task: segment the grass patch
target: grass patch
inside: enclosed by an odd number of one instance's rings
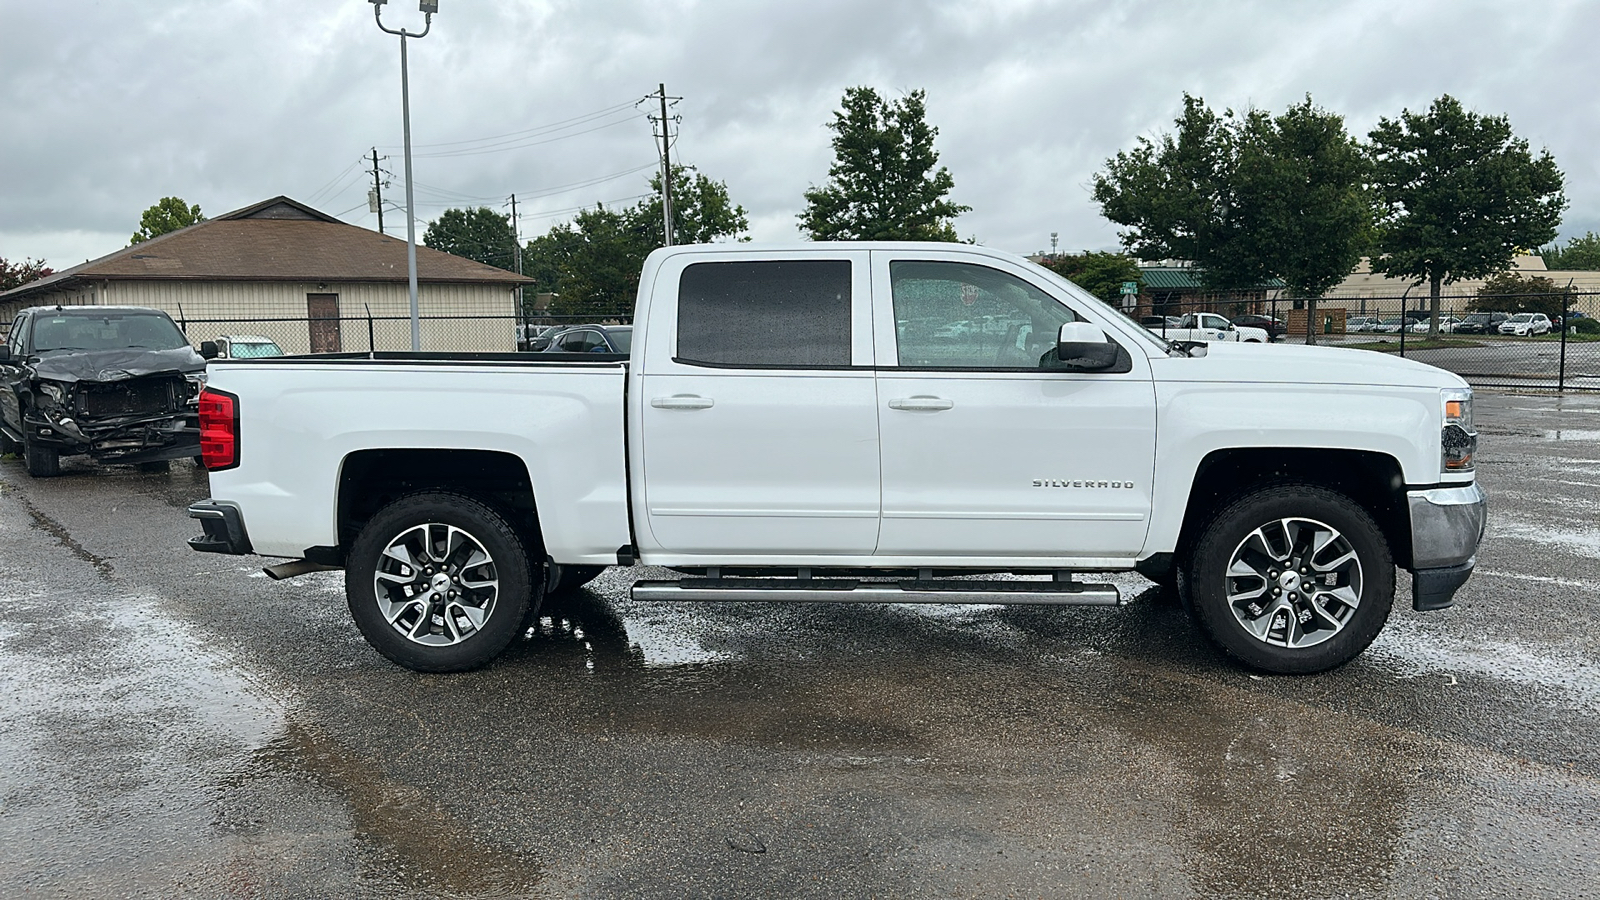
[[[1461,338],[1442,338],[1430,340],[1425,338],[1412,339],[1408,338],[1404,345],[1406,351],[1451,348],[1476,348],[1486,346],[1482,342]],[[1376,341],[1353,344],[1338,345],[1348,348],[1370,350],[1378,352],[1399,352],[1401,348],[1400,340],[1396,339]]]

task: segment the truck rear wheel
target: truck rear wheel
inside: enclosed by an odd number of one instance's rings
[[[1361,653],[1375,638],[1389,617],[1395,589],[1394,563],[1382,533],[1369,514],[1346,496],[1310,485],[1288,484],[1262,489],[1232,502],[1211,521],[1194,547],[1187,573],[1194,614],[1206,635],[1228,655],[1250,667],[1275,674],[1310,674],[1338,667]]]
[[[511,525],[497,511],[469,497],[445,492],[426,492],[397,499],[379,511],[363,528],[347,558],[346,592],[351,614],[366,640],[386,658],[418,672],[459,672],[481,667],[496,658],[516,635],[534,591],[528,554]]]

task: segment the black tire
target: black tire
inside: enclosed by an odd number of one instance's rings
[[[138,463],[136,467],[139,472],[152,474],[168,472],[170,469],[170,460],[158,460]]]
[[[554,594],[564,593],[576,590],[589,583],[605,571],[605,566],[560,566],[558,578],[549,591]]]
[[[0,429],[0,456],[19,454],[23,452],[23,445],[14,440],[2,429]]]
[[[352,617],[367,641],[385,657],[411,670],[421,672],[461,672],[484,666],[498,656],[517,635],[527,609],[538,604],[528,552],[512,527],[498,512],[472,498],[447,492],[426,492],[399,498],[382,509],[364,526],[347,559],[346,594]],[[420,565],[410,568],[385,551],[397,546]],[[453,535],[452,528],[465,536],[451,553],[440,550]],[[458,591],[462,602],[452,602],[433,593],[432,589]],[[485,612],[480,622],[470,620],[474,612]],[[472,563],[480,551],[488,561]],[[477,586],[493,581],[492,589]],[[380,589],[379,568],[385,573]]]
[[[41,447],[27,437],[25,432],[24,439],[24,454],[27,470],[30,476],[37,478],[57,477],[60,473],[59,451],[55,448],[49,447]]]
[[[1274,674],[1312,674],[1341,666],[1368,648],[1388,619],[1396,590],[1393,560],[1381,530],[1367,512],[1343,494],[1304,484],[1281,484],[1255,491],[1231,503],[1210,521],[1195,545],[1185,574],[1192,611],[1202,630],[1225,654],[1248,667]]]

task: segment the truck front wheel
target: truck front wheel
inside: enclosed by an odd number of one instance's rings
[[[1208,637],[1228,655],[1250,667],[1276,674],[1311,674],[1341,666],[1362,652],[1375,638],[1389,617],[1395,589],[1394,564],[1381,530],[1366,511],[1344,495],[1311,485],[1289,484],[1265,488],[1232,502],[1210,522],[1193,549],[1188,570],[1194,615]]]
[[[445,492],[426,492],[403,497],[384,507],[367,523],[352,546],[347,560],[346,593],[352,616],[366,640],[385,657],[418,672],[459,672],[481,667],[499,655],[513,639],[533,597],[528,554],[513,528],[495,510],[469,497]]]
[[[26,467],[29,475],[36,478],[57,477],[60,473],[59,451],[52,447],[40,446],[25,433],[23,445]]]

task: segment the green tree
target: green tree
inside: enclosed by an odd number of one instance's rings
[[[1508,269],[1519,248],[1536,247],[1553,239],[1567,201],[1563,191],[1563,176],[1547,149],[1535,158],[1526,139],[1516,138],[1505,116],[1482,116],[1465,110],[1457,100],[1447,94],[1434,102],[1426,113],[1403,111],[1397,120],[1383,119],[1369,135],[1375,187],[1379,202],[1378,243],[1380,254],[1372,259],[1373,271],[1429,283],[1431,334],[1437,331],[1441,286],[1463,278],[1486,277]]]
[[[164,197],[141,214],[140,229],[131,236],[130,244],[137,244],[158,236],[182,229],[206,220],[199,205],[190,206],[179,197]]]
[[[537,278],[554,276],[554,282],[548,285],[541,283],[538,290],[557,293],[549,311],[558,315],[580,315],[598,318],[627,314],[631,310],[636,294],[643,261],[653,247],[641,232],[629,211],[618,211],[596,206],[577,215],[572,222],[556,225],[547,235],[530,242],[525,259],[525,272],[531,262]]]
[[[689,166],[673,165],[672,198],[675,244],[691,244],[706,243],[728,238],[748,240],[749,224],[745,209],[731,201],[725,182],[713,181]],[[632,208],[628,214],[651,248],[664,246],[660,174],[655,174],[649,179],[653,196]]]
[[[1216,290],[1247,289],[1281,277],[1293,296],[1316,298],[1347,276],[1358,263],[1370,235],[1371,204],[1362,187],[1367,166],[1357,143],[1346,132],[1342,117],[1316,106],[1309,96],[1276,118],[1263,111],[1213,113],[1202,99],[1185,94],[1183,113],[1175,120],[1176,132],[1140,140],[1133,150],[1119,152],[1093,180],[1093,195],[1107,218],[1127,229],[1118,233],[1125,247],[1142,259],[1187,259],[1197,264],[1206,287]]]
[[[1502,272],[1491,277],[1480,287],[1475,298],[1467,304],[1470,310],[1509,312],[1534,312],[1543,313],[1553,318],[1563,315],[1565,309],[1571,303],[1571,292],[1559,285],[1551,278],[1535,275],[1525,278],[1513,272]]]
[[[430,248],[470,259],[505,270],[514,270],[516,237],[509,218],[486,207],[472,209],[448,209],[428,225],[422,242]]]
[[[41,261],[24,258],[20,263],[13,263],[0,257],[0,292],[4,292],[31,282],[54,274],[54,270]]]
[[[920,89],[891,104],[869,87],[849,87],[830,127],[835,155],[826,186],[805,191],[807,209],[799,215],[801,228],[812,240],[905,240],[956,241],[953,219],[971,208],[947,200],[954,180],[946,167],[935,168],[939,157],[932,144],[938,131],[926,123],[925,93]]]
[[[1058,255],[1041,258],[1039,264],[1069,280],[1100,299],[1114,305],[1120,304],[1121,286],[1124,282],[1139,282],[1141,278],[1136,260],[1124,254],[1090,251],[1080,255]]]
[[[1583,236],[1570,238],[1564,248],[1553,244],[1538,251],[1549,270],[1600,270],[1600,236],[1591,230]]]
[[[657,195],[625,210],[611,210],[600,206],[580,212],[571,222],[558,225],[526,245],[523,272],[536,280],[536,291],[557,294],[550,311],[555,314],[606,317],[630,313],[643,263],[650,252],[665,245],[658,174],[649,181]],[[727,238],[738,238],[749,228],[745,210],[731,200],[725,184],[703,176],[691,166],[673,166],[674,243],[705,243]]]

